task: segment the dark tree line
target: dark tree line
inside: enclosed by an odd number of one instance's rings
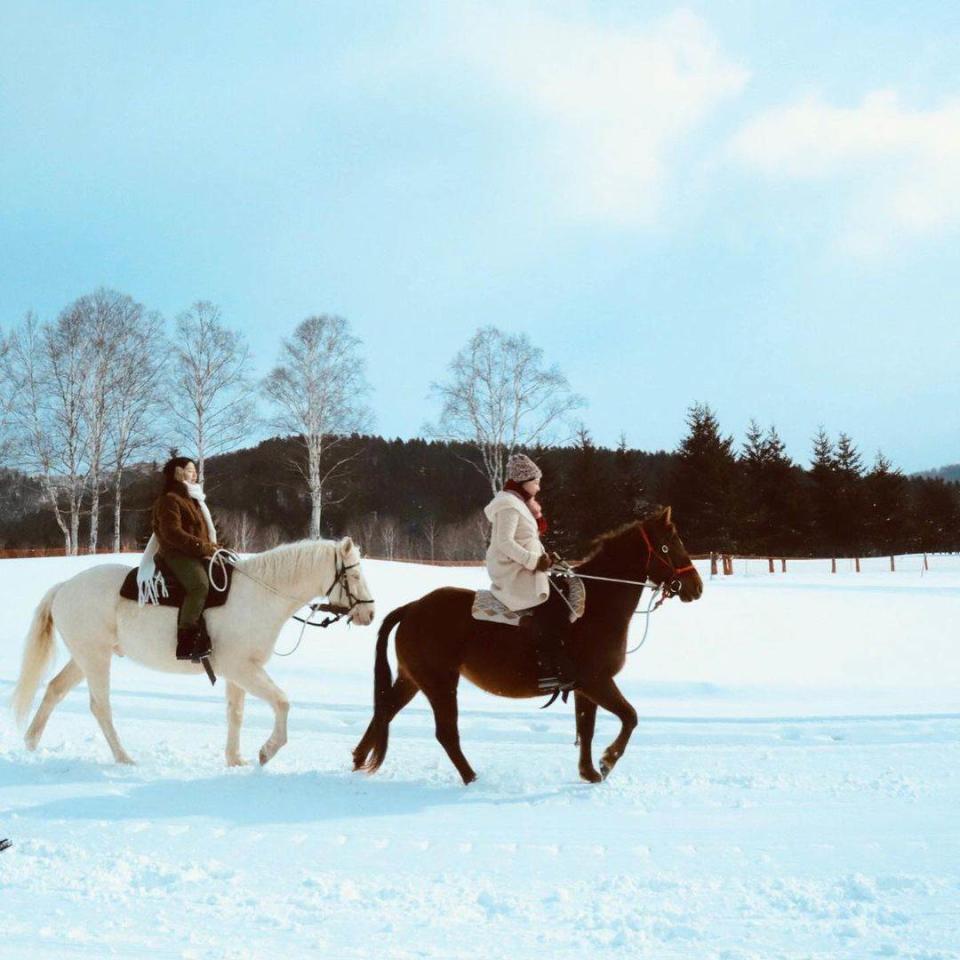
[[[775,429],[751,423],[739,448],[723,431],[709,406],[690,408],[687,433],[676,451],[651,453],[630,449],[623,440],[614,450],[596,445],[583,427],[572,446],[535,448],[529,451],[545,470],[541,498],[550,526],[547,543],[565,556],[581,556],[594,536],[637,517],[650,503],[671,504],[687,547],[694,553],[723,552],[769,556],[847,556],[960,550],[960,485],[937,476],[905,476],[880,454],[868,468],[850,437],[841,433],[834,442],[823,429],[813,439],[808,468],[791,461]],[[323,489],[323,535],[352,534],[372,555],[397,558],[471,560],[483,557],[488,532],[481,512],[490,495],[490,485],[470,444],[416,439],[404,441],[354,435],[337,439],[339,455],[349,461],[349,469],[331,478]],[[262,549],[307,535],[315,509],[301,478],[307,453],[298,437],[276,437],[249,448],[211,457],[207,462],[207,490],[224,540],[243,550]],[[0,504],[0,543],[10,549],[58,545],[59,530],[43,506],[40,484],[15,471],[4,471]],[[156,462],[130,469],[125,489],[124,547],[136,550],[149,536],[149,508],[157,491]]]
[[[731,437],[724,435],[711,408],[697,404],[687,413],[688,432],[677,452],[677,462],[665,494],[673,501],[688,546],[696,552],[718,551],[769,556],[863,556],[922,551],[955,551],[960,549],[960,485],[937,476],[906,476],[879,452],[871,466],[866,465],[852,438],[841,432],[834,441],[822,427],[813,439],[809,466],[806,470],[788,457],[774,427],[764,431],[753,421],[739,450]]]

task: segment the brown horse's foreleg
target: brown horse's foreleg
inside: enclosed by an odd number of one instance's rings
[[[577,742],[580,748],[579,771],[581,778],[592,783],[600,782],[602,778],[594,767],[592,756],[592,743],[594,735],[597,708],[597,704],[584,695],[579,690],[574,693],[577,736]]]
[[[394,718],[413,698],[419,689],[412,679],[401,672],[391,688],[389,704],[384,715],[379,717],[375,714],[361,740],[353,752],[353,767],[356,772],[363,769],[373,772],[381,765],[386,752],[389,725]],[[370,764],[367,763],[368,754],[377,746],[376,760]]]
[[[476,780],[476,775],[461,750],[458,726],[457,680],[429,689],[424,688],[424,693],[428,698],[434,711],[436,736],[460,774],[465,785]]]
[[[626,700],[612,678],[596,680],[582,687],[582,692],[598,706],[614,714],[621,722],[621,730],[619,734],[604,752],[600,762],[600,771],[603,778],[607,777],[625,750],[630,737],[638,722],[637,713],[630,703]]]

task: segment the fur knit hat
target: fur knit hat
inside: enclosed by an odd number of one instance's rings
[[[521,453],[515,453],[509,457],[507,464],[507,479],[518,483],[522,483],[534,480],[539,480],[542,476],[542,472],[536,464],[528,457]]]

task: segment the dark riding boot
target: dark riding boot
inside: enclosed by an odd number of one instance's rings
[[[549,635],[542,635],[538,638],[537,655],[539,668],[538,687],[543,693],[568,692],[577,686],[576,668],[562,641],[553,638]]]
[[[212,646],[202,615],[197,626],[192,655],[190,659],[194,662],[199,663],[206,657],[210,656],[212,652]]]
[[[546,603],[533,614],[538,665],[538,688],[545,693],[568,692],[577,685],[576,668],[566,646],[570,636],[572,625],[569,620],[569,609],[561,596],[554,591]]]
[[[198,624],[179,626],[177,633],[177,638],[176,659],[179,660],[189,661],[194,659],[194,653],[201,630]]]

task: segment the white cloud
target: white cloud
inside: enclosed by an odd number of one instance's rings
[[[539,160],[548,172],[548,183],[568,215],[629,226],[648,223],[656,217],[674,148],[704,122],[717,104],[740,93],[748,79],[747,71],[724,57],[706,22],[691,13],[681,10],[643,29],[608,25],[510,5],[485,4],[458,10],[454,44],[459,55],[481,70],[511,104],[524,109],[539,140]]]
[[[772,179],[799,181],[838,181],[838,202],[845,205],[839,243],[849,252],[868,255],[885,253],[899,240],[960,224],[960,99],[948,102],[935,109],[913,110],[903,106],[893,91],[878,91],[867,95],[858,107],[836,107],[813,97],[765,112],[746,124],[731,141],[729,155]]]

